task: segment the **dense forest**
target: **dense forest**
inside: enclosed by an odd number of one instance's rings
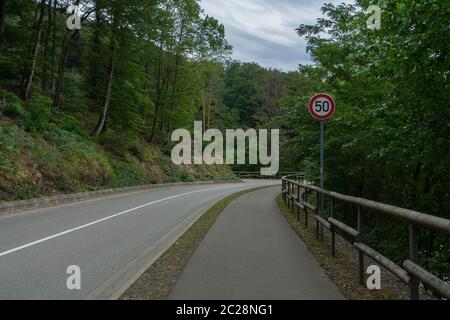
[[[205,15],[198,0],[0,0],[0,194],[2,200],[23,199],[56,192],[81,191],[109,186],[120,186],[165,181],[223,178],[233,178],[228,167],[201,168],[176,168],[170,163],[171,133],[176,128],[192,128],[194,120],[202,120],[207,128],[280,128],[282,136],[281,171],[304,171],[310,181],[318,181],[319,124],[311,118],[306,107],[310,98],[317,92],[329,92],[337,101],[336,117],[326,122],[326,188],[449,218],[450,190],[449,158],[450,110],[446,104],[450,101],[450,17],[448,0],[379,0],[383,15],[381,31],[366,28],[368,1],[358,0],[352,5],[323,5],[324,17],[314,25],[298,25],[297,34],[306,39],[313,64],[299,66],[298,71],[284,72],[230,59],[232,48],[225,38],[225,28],[216,18]],[[402,261],[406,254],[407,236],[406,226],[367,215],[368,243],[396,261]],[[447,239],[425,232],[421,236],[421,252],[425,267],[444,277],[450,277],[450,245]],[[66,26],[69,4],[80,5],[81,30],[69,30]],[[342,208],[343,219],[352,220],[351,208]],[[254,167],[239,167],[250,171]]]
[[[100,0],[90,1],[43,0],[1,0],[1,13],[0,102],[2,121],[0,172],[0,192],[2,200],[13,200],[60,192],[71,192],[167,181],[184,181],[234,178],[228,167],[175,167],[171,162],[168,142],[171,130],[192,125],[199,116],[211,122],[215,111],[215,99],[221,89],[217,76],[223,68],[222,64],[231,49],[224,38],[224,28],[215,18],[204,15],[198,1],[140,1]],[[81,28],[72,30],[67,25],[69,5],[79,5]]]

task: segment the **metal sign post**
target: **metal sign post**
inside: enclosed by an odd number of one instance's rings
[[[324,142],[325,120],[330,119],[334,115],[335,109],[335,101],[331,96],[327,94],[322,93],[314,96],[310,101],[309,106],[309,110],[311,114],[315,119],[320,120],[320,188],[324,190]],[[316,204],[319,206],[319,216],[322,216],[324,212],[324,199],[322,195],[320,198],[320,203]],[[319,234],[321,239],[323,239],[323,227],[324,226],[320,225]]]
[[[324,121],[321,121],[320,124],[320,188],[324,189],[324,129],[325,131]]]
[[[320,121],[320,188],[324,190],[324,132],[325,128],[324,121]],[[324,197],[322,196],[321,195],[320,200],[319,216],[322,216],[324,212]],[[323,226],[321,223],[319,227],[319,232],[320,240],[323,240],[324,234]]]

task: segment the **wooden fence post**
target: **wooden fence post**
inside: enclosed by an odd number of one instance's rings
[[[418,239],[418,228],[413,224],[409,224],[409,259],[413,262],[417,264],[419,263],[418,252],[419,254]],[[415,276],[411,275],[410,286],[410,300],[420,300],[419,291],[419,286],[420,282]]]

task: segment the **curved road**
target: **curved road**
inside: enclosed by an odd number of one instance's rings
[[[273,181],[260,181],[248,180],[243,183],[175,187],[115,196],[56,207],[42,209],[8,216],[0,217],[0,299],[104,299],[113,298],[124,289],[163,252],[203,213],[217,201],[233,193],[255,187],[277,183]],[[75,264],[81,268],[81,290],[67,290],[66,283],[68,276],[67,267]]]

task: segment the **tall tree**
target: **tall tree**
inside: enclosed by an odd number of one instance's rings
[[[32,47],[31,58],[28,67],[27,67],[23,85],[23,95],[25,100],[29,98],[30,93],[33,82],[33,79],[35,74],[37,61],[40,48],[41,44],[41,40],[44,24],[43,24],[45,13],[45,8],[46,2],[45,0],[41,0],[38,5],[38,17],[35,26],[34,43]]]
[[[4,40],[5,26],[6,8],[6,0],[0,0],[0,53],[1,53],[3,45]]]

